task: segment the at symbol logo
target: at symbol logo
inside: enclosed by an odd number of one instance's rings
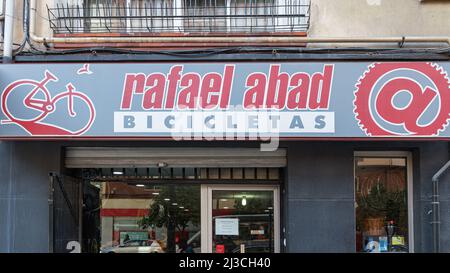
[[[1,98],[1,108],[7,119],[1,121],[1,124],[15,124],[21,127],[32,136],[78,136],[83,134],[89,130],[93,123],[95,118],[95,109],[93,103],[87,95],[80,91],[76,90],[75,86],[71,83],[66,84],[66,90],[61,91],[54,95],[50,91],[46,86],[51,82],[57,82],[58,78],[49,71],[46,71],[42,80],[38,81],[30,79],[21,79],[10,84],[3,92]],[[58,125],[51,118],[56,115],[65,115],[59,119],[65,118],[66,122],[69,119],[76,124],[74,128],[69,129]]]
[[[376,63],[369,66],[369,68],[360,79],[356,86],[354,105],[354,113],[360,127],[370,136],[437,136],[447,126],[450,115],[450,82],[445,72],[439,65],[430,63]]]

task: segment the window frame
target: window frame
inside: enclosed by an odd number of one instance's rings
[[[354,202],[356,202],[356,190],[355,186],[356,172],[356,157],[383,158],[397,158],[399,157],[406,158],[407,199],[408,215],[408,243],[409,253],[414,253],[414,203],[413,180],[413,160],[412,153],[408,151],[355,151],[353,158],[353,165],[354,171],[353,176]],[[356,230],[356,207],[354,204],[354,233]],[[355,234],[355,241],[356,239],[356,232]]]

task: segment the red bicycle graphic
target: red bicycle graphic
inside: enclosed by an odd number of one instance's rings
[[[89,97],[80,91],[76,91],[74,86],[70,83],[66,85],[66,90],[53,97],[46,86],[50,82],[57,82],[58,78],[47,70],[44,77],[41,81],[37,81],[28,79],[19,80],[12,83],[5,89],[2,95],[2,110],[8,119],[0,122],[4,124],[16,123],[31,135],[36,136],[75,136],[84,134],[93,124],[95,117],[95,109],[93,104]],[[56,110],[56,103],[67,98],[67,110],[70,117],[77,117],[77,113],[74,109],[74,103],[75,99],[80,100],[87,107],[89,114],[87,121],[81,129],[74,131],[52,124],[42,122],[45,118]],[[8,107],[8,100],[13,93],[23,86],[29,86],[33,89],[27,94],[23,100],[23,107],[30,109],[35,110],[33,116],[26,118],[14,116]]]

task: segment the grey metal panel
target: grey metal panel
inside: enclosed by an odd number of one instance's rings
[[[11,224],[10,217],[6,216],[8,215],[8,207],[11,201],[10,199],[6,198],[1,198],[0,196],[0,253],[5,253],[10,251],[10,235],[11,231],[10,226]]]
[[[79,241],[79,210],[81,209],[79,205],[80,195],[81,180],[66,176],[62,180],[63,187],[68,199],[66,201],[61,189],[56,180],[54,186],[54,214],[53,218],[54,246],[54,252],[59,253],[64,253],[69,251],[66,248],[68,243],[72,241]],[[67,201],[71,204],[73,210],[72,213],[67,202]]]
[[[290,212],[287,220],[289,233],[288,236],[287,248],[288,252],[354,252],[355,250],[354,207],[354,200],[289,200],[288,204]]]
[[[299,145],[289,149],[288,185],[289,189],[289,198],[310,198],[319,199],[354,198],[354,186],[353,147],[344,144],[334,145],[323,145],[319,143],[311,143],[306,145]]]
[[[48,234],[47,230],[48,206],[47,200],[40,198],[26,198],[28,199],[14,198],[15,213],[13,223],[14,230],[12,235],[13,237],[13,247],[12,252],[21,253],[44,253],[48,251]]]
[[[11,157],[13,144],[6,142],[0,142],[0,253],[9,252],[11,248],[11,243],[12,239],[10,235],[12,228],[11,229],[12,223],[11,222],[13,208],[12,207],[12,194],[14,189],[11,176],[11,172],[12,162]]]
[[[440,206],[441,220],[440,231],[441,238],[440,236],[441,251],[445,253],[449,253],[450,251],[450,231],[449,233],[450,227],[450,201],[448,200],[449,196],[448,195],[443,198],[445,201],[441,200]]]
[[[70,168],[86,168],[139,167],[146,167],[155,166],[159,163],[165,162],[170,167],[208,167],[212,168],[217,167],[227,168],[236,167],[283,167],[287,165],[286,150],[282,149],[272,152],[264,152],[254,148],[145,148],[131,147],[127,148],[119,147],[66,147],[65,167]]]

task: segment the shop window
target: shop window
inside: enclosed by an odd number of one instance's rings
[[[212,242],[213,246],[213,253],[273,253],[275,248],[274,195],[273,191],[249,190],[212,190],[212,212],[211,210],[213,238]]]
[[[98,208],[90,208],[91,211],[100,211],[101,225],[97,227],[100,231],[100,240],[90,240],[94,242],[99,242],[99,246],[89,246],[90,252],[96,249],[103,253],[187,253],[200,252],[201,247],[200,236],[200,185],[150,185],[133,183],[111,182],[90,182],[96,187],[100,187]]]
[[[355,156],[355,198],[356,226],[356,250],[359,252],[408,252],[410,248],[409,212],[410,212],[408,196],[409,191],[408,162],[407,157],[382,157],[381,156]]]
[[[277,250],[274,209],[277,205],[275,187],[260,188],[261,185],[249,187],[241,179],[250,179],[254,181],[267,183],[266,179],[274,180],[267,184],[276,184],[281,172],[279,168],[119,168],[83,169],[78,173],[84,176],[79,179],[74,179],[73,188],[68,187],[70,180],[65,178],[66,188],[72,195],[73,205],[81,204],[81,196],[83,200],[83,223],[73,223],[69,212],[62,216],[58,215],[60,224],[54,236],[58,242],[57,252],[65,252],[67,240],[76,240],[66,236],[63,229],[70,228],[78,235],[77,228],[82,225],[82,251],[88,253],[181,253],[201,252],[201,195],[206,192],[200,189],[211,180],[220,182],[239,180],[230,187],[220,188],[214,187],[212,194],[212,214],[215,218],[213,224],[230,219],[234,223],[239,220],[239,234],[228,237],[221,233],[214,235],[215,252],[220,246],[232,242],[234,247],[228,245],[226,251],[237,252],[272,252]],[[55,211],[61,211],[65,202],[61,198],[55,204]],[[203,249],[210,245],[203,242]],[[79,196],[81,186],[83,194]]]

